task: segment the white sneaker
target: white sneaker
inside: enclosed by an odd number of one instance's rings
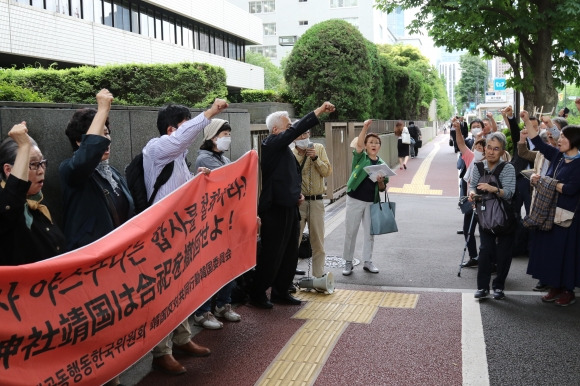
[[[214,313],[216,317],[221,317],[231,322],[237,322],[241,320],[241,316],[237,313],[232,310],[231,305],[232,304],[226,304],[221,308],[217,306],[216,307]]]
[[[353,265],[352,261],[346,261],[345,264],[345,266],[342,272],[343,275],[346,276],[350,275],[351,274],[353,269]]]
[[[366,261],[365,260],[363,269],[369,272],[374,273],[378,273],[379,271],[374,265],[372,262],[373,261]]]
[[[199,316],[194,314],[193,317],[195,325],[197,325],[207,329],[213,329],[211,330],[219,329],[223,328],[223,323],[217,320],[212,313],[208,311]]]

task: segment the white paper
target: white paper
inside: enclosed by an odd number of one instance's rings
[[[370,179],[374,182],[376,182],[379,176],[388,177],[396,175],[396,173],[392,170],[385,164],[381,164],[377,165],[371,165],[364,167],[364,169],[368,174]]]

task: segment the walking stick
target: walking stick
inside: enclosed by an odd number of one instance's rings
[[[459,270],[457,276],[461,278],[461,272],[464,261],[464,259],[468,244],[470,240],[471,235],[471,231],[475,214],[475,209],[473,209],[472,212],[472,216],[471,218],[465,245],[463,252],[462,258],[459,266]]]

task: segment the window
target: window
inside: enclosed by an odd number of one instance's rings
[[[254,46],[256,47],[251,47],[249,48],[251,52],[259,53],[260,54],[266,57],[271,58],[276,58],[277,56],[276,50],[276,46]]]
[[[270,13],[275,12],[275,1],[271,0],[266,0],[262,1],[253,1],[249,2],[249,13]]]
[[[113,26],[113,18],[112,1],[108,0],[104,0],[103,3],[103,8],[104,12],[103,15],[104,25],[111,26]]]
[[[102,2],[97,0],[98,1],[94,1],[94,22],[101,24],[103,23],[103,19]]]
[[[184,25],[182,30],[183,38],[183,46],[191,49],[195,48],[193,38],[193,30],[191,25]]]
[[[339,8],[350,7],[354,7],[358,6],[358,0],[330,0],[330,8]]]
[[[224,56],[225,56],[224,45],[223,38],[221,34],[216,34],[215,39],[215,49],[213,53],[217,55]]]
[[[82,0],[82,19],[90,21],[94,21],[94,5],[93,0]]]
[[[299,20],[299,25],[302,26],[308,25],[308,21],[306,20],[301,20],[300,22]]]
[[[126,1],[118,2],[120,1],[115,1],[113,7],[114,27],[125,30],[130,32],[130,20],[129,7],[129,3]]]
[[[276,23],[264,23],[263,26],[263,33],[265,36],[269,36],[276,35]]]
[[[199,50],[202,51],[206,52],[210,52],[210,37],[208,33],[208,32],[203,29],[200,28],[199,35]]]
[[[139,19],[140,15],[138,11],[138,6],[135,4],[131,4],[130,14],[131,20],[131,32],[136,33],[140,33],[139,26]],[[148,35],[144,34],[142,35],[146,36]]]
[[[81,18],[81,0],[72,0],[71,3],[71,16],[75,17],[76,18]]]
[[[42,0],[33,0],[32,2],[32,6],[37,7],[43,9],[44,9],[44,1]]]
[[[306,2],[309,0],[297,0],[300,2]]]

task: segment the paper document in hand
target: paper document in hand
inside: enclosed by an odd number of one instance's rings
[[[532,177],[530,176],[536,172],[532,169],[525,169],[527,170],[523,170],[519,173],[529,180]]]
[[[377,182],[377,177],[380,176],[388,177],[396,175],[396,173],[392,170],[385,164],[380,164],[378,165],[372,165],[364,167],[364,170],[368,173],[369,177],[373,182]]]

